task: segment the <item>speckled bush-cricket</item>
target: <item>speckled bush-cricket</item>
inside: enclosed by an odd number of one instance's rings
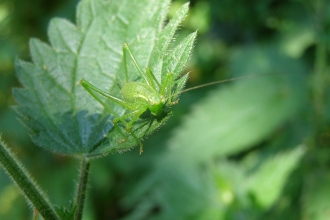
[[[147,111],[152,115],[157,117],[169,111],[169,107],[177,103],[178,103],[178,97],[181,93],[206,86],[238,79],[238,78],[213,82],[205,84],[177,92],[176,93],[174,88],[178,86],[178,80],[173,77],[172,73],[168,72],[165,78],[162,82],[158,81],[152,71],[147,67],[145,71],[143,71],[126,43],[123,46],[123,55],[125,74],[125,81],[124,85],[120,86],[120,91],[122,95],[122,98],[116,97],[100,89],[83,79],[80,82],[84,88],[112,114],[114,115],[113,124],[120,134],[126,139],[126,136],[118,125],[120,121],[125,127],[126,132],[132,136],[140,146],[140,156],[143,151],[143,145],[141,139],[137,137],[134,131],[131,130],[132,125]],[[142,82],[128,82],[128,73],[126,59],[128,54],[132,60],[142,79]],[[129,111],[129,112],[119,117],[104,101],[102,101],[95,92],[109,99]],[[248,78],[246,77],[238,77],[241,78]]]

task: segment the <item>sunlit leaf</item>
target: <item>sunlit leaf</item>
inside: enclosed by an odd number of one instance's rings
[[[125,151],[136,145],[136,141],[127,133],[128,141],[121,141],[125,138],[113,129],[112,120],[114,116],[104,109],[91,95],[87,93],[78,82],[82,77],[93,84],[117,97],[121,97],[118,85],[125,82],[122,54],[122,44],[127,43],[139,64],[144,68],[150,65],[154,74],[160,76],[161,70],[157,65],[161,63],[168,51],[168,47],[178,26],[187,13],[188,5],[184,5],[164,30],[163,26],[169,4],[169,0],[155,1],[118,1],[84,0],[79,4],[77,11],[77,25],[63,19],[53,19],[50,23],[48,31],[50,45],[35,39],[30,40],[32,63],[20,60],[16,62],[17,73],[20,81],[24,88],[15,89],[14,93],[18,104],[16,109],[25,125],[29,128],[33,141],[39,145],[52,151],[66,154],[83,153],[95,156],[102,155],[114,151]],[[138,137],[142,138],[149,134],[164,123],[170,114],[160,119],[147,120],[134,124],[132,129]],[[191,50],[195,34],[189,36],[190,41],[184,44],[187,49],[172,57],[176,60],[185,59],[176,65],[176,69],[181,71]],[[129,80],[135,81],[140,79],[138,72],[131,62],[128,62]],[[118,115],[122,115],[125,110],[111,101],[107,101]],[[171,64],[164,64],[164,68]]]

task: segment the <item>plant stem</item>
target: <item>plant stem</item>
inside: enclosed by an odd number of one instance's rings
[[[38,220],[39,213],[37,209],[34,208],[33,211],[33,216],[32,220]]]
[[[76,197],[75,202],[76,207],[75,211],[74,220],[81,220],[83,212],[85,197],[86,193],[86,189],[88,180],[88,178],[90,163],[89,159],[85,156],[82,156],[82,159],[80,169],[80,175],[79,180]]]
[[[30,175],[6,145],[2,142],[0,136],[0,162],[9,176],[18,187],[20,191],[24,196],[42,216],[45,219],[53,220],[60,219],[52,205],[46,196],[46,194],[42,191],[31,177]]]

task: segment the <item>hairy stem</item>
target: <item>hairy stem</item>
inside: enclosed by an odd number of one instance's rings
[[[18,187],[20,191],[28,201],[28,202],[32,204],[34,208],[38,211],[43,218],[48,220],[53,220],[60,219],[52,205],[46,196],[46,195],[38,186],[15,156],[6,145],[2,142],[0,136],[0,163],[4,168],[6,172]]]
[[[80,175],[79,180],[76,197],[75,202],[76,208],[74,218],[74,220],[81,220],[82,218],[83,211],[87,185],[90,163],[89,159],[85,156],[83,156],[82,159],[80,169]]]

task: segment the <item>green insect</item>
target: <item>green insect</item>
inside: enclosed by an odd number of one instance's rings
[[[155,116],[159,116],[165,112],[168,107],[177,103],[174,97],[177,95],[172,94],[173,88],[175,84],[172,74],[169,72],[161,85],[148,67],[144,73],[139,65],[130,50],[127,44],[123,44],[123,54],[126,82],[121,88],[121,92],[123,99],[114,96],[100,89],[83,79],[80,82],[85,89],[96,99],[111,113],[115,116],[113,122],[115,127],[124,138],[127,138],[118,125],[118,122],[122,122],[125,126],[127,132],[134,137],[134,138],[140,146],[140,156],[143,151],[143,146],[142,142],[132,130],[131,132],[131,127],[140,117],[144,112],[148,111]],[[144,82],[128,82],[128,74],[126,62],[127,53],[128,53]],[[112,109],[97,96],[94,92],[96,92],[105,97],[111,100],[126,109],[130,111],[130,112],[121,116],[117,116]]]
[[[143,145],[141,139],[137,137],[134,131],[131,130],[132,125],[148,110],[153,116],[160,116],[168,111],[170,106],[178,103],[178,95],[184,92],[203,87],[228,81],[236,80],[237,78],[213,82],[187,89],[177,93],[174,92],[174,89],[177,85],[177,79],[174,79],[172,74],[168,73],[162,83],[159,82],[148,67],[144,73],[134,57],[127,44],[123,44],[123,54],[125,73],[126,81],[121,88],[122,99],[114,96],[100,89],[83,79],[80,82],[85,89],[111,113],[114,115],[113,125],[124,138],[126,141],[126,136],[117,124],[120,122],[125,126],[125,130],[133,137],[140,146],[140,156],[143,151]],[[126,62],[127,52],[142,78],[143,82],[128,82],[128,72]],[[129,112],[121,116],[119,116],[104,102],[93,92],[95,92],[111,100],[129,111]],[[238,77],[241,78],[249,78],[247,77]]]

